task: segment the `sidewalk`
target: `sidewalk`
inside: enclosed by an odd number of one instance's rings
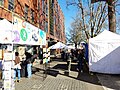
[[[120,75],[113,75],[101,74],[97,74],[97,76],[100,81],[100,82],[102,85],[104,89],[105,90],[120,90]]]
[[[33,67],[37,69],[37,71],[33,74],[32,78],[28,79],[29,78],[22,78],[22,81],[20,83],[16,83],[16,89],[14,90],[103,90],[103,88],[99,82],[98,81],[98,77],[97,79],[96,75],[92,75],[88,74],[86,70],[85,69],[84,73],[78,73],[77,69],[76,71],[76,65],[77,67],[76,63],[72,63],[71,73],[70,71],[70,73],[66,73],[67,68],[66,63],[67,62],[64,62],[59,59],[58,60],[52,61],[50,64],[50,70],[46,73],[48,73],[47,77],[44,81],[43,78],[43,65],[37,65]]]
[[[119,90],[120,86],[120,79],[119,75],[106,75],[102,74],[92,75],[89,74],[87,68],[84,67],[84,72],[82,73],[78,73],[78,71],[76,69],[77,64],[73,62],[72,63],[71,72],[69,73],[65,72],[67,71],[67,67],[66,62],[61,61],[60,59],[57,59],[53,61],[47,66],[50,66],[50,68],[47,72],[47,78],[43,78],[45,77],[44,70],[44,66],[41,64],[36,64],[33,68],[33,74],[31,78],[27,78],[23,77],[22,76],[21,81],[20,83],[16,82],[15,85],[15,90]]]

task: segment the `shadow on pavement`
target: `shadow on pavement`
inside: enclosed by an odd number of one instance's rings
[[[120,74],[109,74],[97,73],[97,75],[99,79],[103,86],[104,86],[110,89],[115,90],[120,90]]]
[[[55,70],[47,70],[47,74],[48,74],[55,77],[59,74],[59,71]]]
[[[67,70],[68,68],[67,67],[67,63],[65,64],[58,64],[52,68],[54,69]],[[71,71],[77,71],[76,65],[75,64],[71,64]]]
[[[57,64],[57,65],[52,68],[55,69],[67,70],[67,64]]]
[[[82,72],[84,73],[79,73],[77,78],[78,80],[90,83],[98,85],[101,85],[99,81],[99,80],[95,74],[92,75],[86,72]]]
[[[60,64],[56,62],[49,62],[52,63],[56,63],[55,66],[54,66],[49,69],[47,69],[47,74],[55,77],[58,75],[60,75],[67,76],[67,77],[82,81],[90,83],[97,85],[101,85],[98,78],[97,77],[95,73],[92,75],[89,73],[89,70],[86,64],[84,64],[83,71],[83,73],[79,73],[77,70],[77,63],[72,63],[71,66],[71,72],[70,73],[74,73],[72,72],[78,73],[76,76],[76,77],[72,75],[70,75],[69,76],[69,72],[65,72],[67,71],[67,63],[65,62],[62,64],[61,62]],[[34,72],[33,73],[41,71],[43,71],[43,73],[46,73],[44,69],[42,68],[36,68],[36,71]],[[61,70],[65,73],[60,73],[59,70]],[[58,60],[57,58],[58,62],[62,61],[63,62],[62,60]]]
[[[97,77],[95,73],[94,74],[90,74],[89,71],[88,67],[86,66],[88,65],[84,65],[83,70],[82,74],[81,72],[80,74],[77,70],[77,64],[71,64],[71,72],[70,73],[72,73],[72,71],[77,72],[78,72],[78,76],[75,78],[74,76],[70,76],[69,73],[69,72],[64,72],[64,74],[59,73],[59,70],[65,70],[63,71],[67,70],[67,64],[59,64],[55,65],[55,66],[51,68],[51,71],[50,69],[48,74],[56,77],[58,74],[62,75],[75,79],[86,82],[98,85],[101,85],[98,78]],[[53,69],[55,70],[52,70]]]

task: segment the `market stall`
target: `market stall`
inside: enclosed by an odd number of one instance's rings
[[[90,38],[89,41],[89,70],[93,72],[105,73],[110,74],[120,74],[120,58],[119,60],[120,56],[120,35],[114,33],[106,30],[104,30],[104,31],[95,37],[94,38]]]
[[[14,52],[17,51],[19,52],[19,46],[23,46],[25,47],[24,50],[24,52],[27,46],[27,50],[29,50],[32,48],[28,48],[34,46],[40,47],[40,45],[43,46],[41,45],[46,45],[46,34],[45,32],[41,30],[29,23],[17,17],[14,17],[14,24],[10,23],[8,20],[4,19],[0,21],[0,37],[1,35],[0,40],[1,38],[0,42],[2,45],[5,44],[11,46],[11,50],[8,52],[4,53],[5,49],[4,52],[2,48],[1,57],[3,58],[1,58],[3,62],[4,62],[2,66],[4,66],[4,68],[2,67],[4,73],[3,76],[4,77],[3,82],[5,84],[3,84],[4,89],[8,89],[8,90],[12,88],[14,89],[15,87],[14,81],[12,76],[14,76],[11,67],[12,69],[12,60],[13,62],[15,55],[14,57]],[[6,67],[10,69],[8,71],[6,68]],[[10,49],[9,47],[8,49],[7,47],[7,52],[8,50],[9,49]],[[46,62],[46,58],[45,61],[43,62]],[[10,64],[7,64],[8,63]]]

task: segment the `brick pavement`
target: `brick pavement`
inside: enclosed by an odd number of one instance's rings
[[[97,74],[98,77],[104,89],[105,90],[120,90],[120,75],[104,74]]]
[[[16,82],[15,85],[15,90],[103,90],[103,88],[100,83],[97,77],[95,76],[97,75],[91,75],[86,71],[88,70],[84,70],[84,72],[82,73],[78,73],[78,71],[76,69],[76,63],[72,63],[71,73],[70,71],[70,73],[66,73],[67,68],[66,63],[67,62],[63,62],[60,60],[56,60],[58,61],[53,61],[49,64],[50,66],[50,70],[47,72],[48,74],[46,79],[45,79],[42,77],[46,75],[43,74],[43,65],[36,64],[38,65],[34,66],[34,70],[36,70],[36,71],[32,76],[31,78],[27,78],[23,77],[21,78],[21,82],[19,83]]]
[[[35,89],[39,90],[40,85],[42,85],[43,81],[43,77],[40,75],[43,75],[39,72],[40,73],[36,72],[38,73],[33,74],[31,78],[28,78],[22,77],[20,83],[16,82],[15,85],[15,90],[37,90]]]
[[[36,65],[35,67],[37,68],[37,72],[34,73],[36,74],[33,74],[32,78],[28,79],[29,78],[22,78],[22,81],[20,83],[16,83],[16,90],[103,90],[103,88],[100,84],[96,76],[94,75],[90,75],[90,74],[85,72],[81,74],[78,73],[75,68],[76,68],[76,63],[72,63],[72,68],[70,73],[69,74],[67,73],[66,72],[67,69],[66,62],[63,62],[59,60],[60,61],[52,61],[50,64],[50,71],[49,69],[47,77],[44,81],[43,78],[43,73],[42,68],[43,70],[43,65]]]

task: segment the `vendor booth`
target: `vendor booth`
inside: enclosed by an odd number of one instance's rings
[[[120,35],[114,33],[106,30],[104,30],[104,31],[100,33],[100,34],[93,38],[90,38],[89,41],[89,71],[101,73],[114,74],[120,74]]]
[[[57,43],[49,47],[49,49],[59,49],[68,48],[66,44],[65,46],[65,44],[61,42],[57,42]]]
[[[15,60],[14,52],[18,51],[18,52],[23,51],[25,50],[22,50],[23,49],[19,47],[24,46],[24,49],[27,47],[27,48],[31,47],[36,46],[40,47],[40,45],[43,46],[41,45],[46,45],[46,33],[42,30],[23,20],[15,16],[14,17],[14,24],[9,22],[8,20],[4,19],[0,21],[0,41],[1,47],[0,45],[0,58],[1,62],[2,62],[0,66],[1,66],[2,71],[3,87],[5,90],[13,90],[15,89],[14,78],[13,80],[14,76],[13,78],[14,74],[13,70],[14,71],[12,63],[14,59]],[[3,46],[7,46],[7,52],[5,52],[4,48],[1,48]],[[23,54],[24,52],[22,54],[20,52],[20,55],[24,55]],[[46,58],[45,61],[43,62],[46,62]]]

